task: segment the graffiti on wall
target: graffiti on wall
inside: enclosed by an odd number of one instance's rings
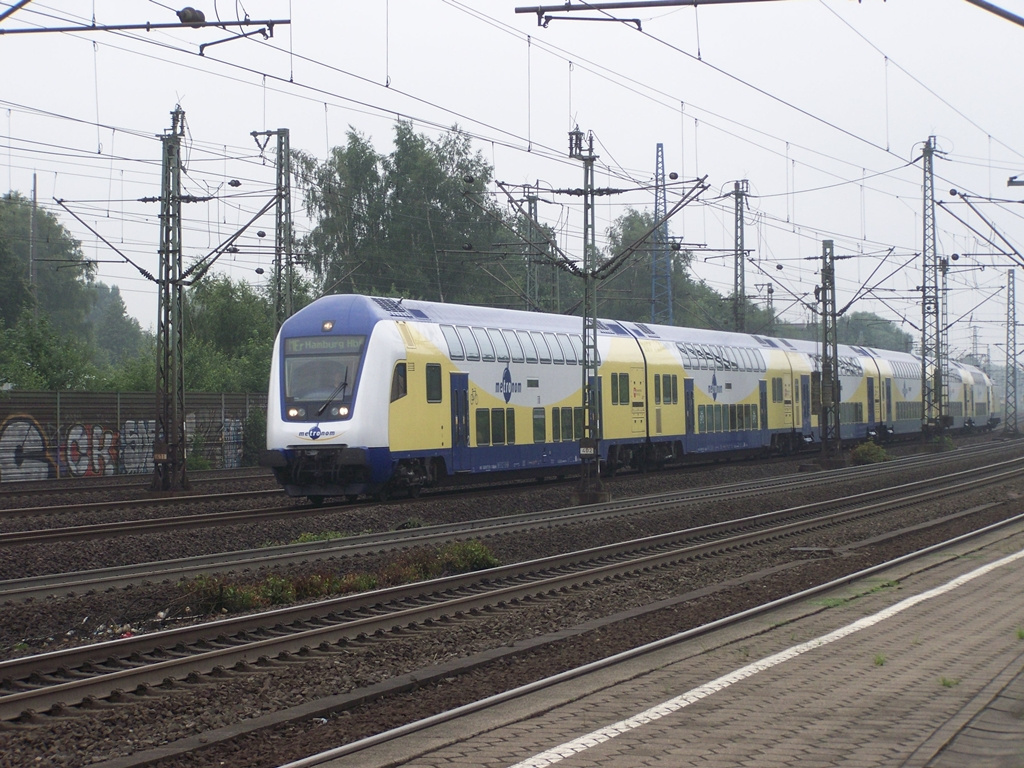
[[[154,468],[153,459],[153,447],[156,430],[156,419],[148,420],[127,420],[122,426],[120,452],[121,467],[120,471],[126,474],[143,474],[152,473]]]
[[[233,469],[242,467],[243,437],[243,422],[239,419],[225,419],[223,425],[223,467]]]
[[[121,474],[145,474],[153,472],[153,449],[157,421],[149,419],[123,421],[119,430],[98,424],[75,423],[66,429],[55,430],[53,424],[43,426],[29,414],[14,414],[0,424],[0,482],[49,479],[58,477],[82,477]],[[238,419],[225,419],[223,425],[223,467],[236,468],[241,466],[243,422]],[[54,431],[60,436],[54,439]]]
[[[68,429],[65,440],[61,448],[60,455],[62,476],[65,468],[68,474],[76,477],[114,475],[118,454],[116,433],[97,425],[75,424]]]
[[[0,482],[19,480],[42,480],[56,477],[56,467],[48,448],[46,435],[43,429],[33,417],[24,415],[15,415],[6,419],[0,427]]]

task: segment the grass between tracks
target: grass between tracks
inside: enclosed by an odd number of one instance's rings
[[[202,575],[183,583],[190,613],[231,613],[361,592],[495,567],[500,564],[487,547],[477,541],[453,543],[438,547],[413,550],[400,554],[376,572],[339,573],[323,571],[293,576],[272,574],[259,581],[238,581]]]

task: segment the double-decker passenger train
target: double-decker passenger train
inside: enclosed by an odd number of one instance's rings
[[[501,473],[540,477],[564,474],[579,463],[584,424],[582,318],[515,310],[352,295],[329,295],[310,304],[283,323],[275,345],[269,385],[266,452],[262,459],[291,496],[308,496],[315,504],[327,496],[387,495],[401,489],[415,495],[421,487]],[[787,453],[820,443],[822,421],[814,406],[821,350],[815,342],[612,320],[597,321],[596,421],[599,465],[605,473],[624,467],[644,468],[701,457]],[[839,344],[840,437],[844,442],[922,434],[922,360],[909,354]],[[991,380],[979,368],[950,361],[947,402],[950,429],[994,424]]]

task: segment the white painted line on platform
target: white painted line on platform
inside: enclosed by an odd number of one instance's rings
[[[946,584],[906,599],[888,608],[818,638],[805,642],[741,668],[631,717],[600,729],[515,764],[512,768],[542,768],[583,752],[588,749],[668,715],[767,669],[880,623],[924,601],[940,596],[999,568],[1024,558],[1023,550],[956,578]]]

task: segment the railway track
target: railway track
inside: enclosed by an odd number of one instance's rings
[[[333,506],[284,505],[259,509],[236,509],[152,518],[135,518],[118,521],[49,528],[37,528],[0,532],[0,549],[16,545],[30,545],[165,532],[185,528],[189,529],[257,523],[264,520],[301,515],[324,515],[339,510],[351,511],[353,504],[346,503]],[[977,461],[1007,450],[1003,444],[971,447],[944,454],[916,455],[885,463],[835,470],[825,473],[808,473],[797,476],[787,475],[776,478],[683,491],[671,496],[679,501],[703,501],[718,495],[734,495],[745,491],[756,493],[781,487],[797,488],[818,486],[866,475],[895,475],[926,464],[947,464],[954,466],[970,457]],[[32,507],[3,511],[0,515],[8,519],[27,517],[52,517],[118,509],[155,508],[187,502],[218,503],[281,496],[283,491],[275,489],[156,499],[101,502],[53,507]],[[463,490],[462,495],[486,497],[507,492],[508,487]],[[613,509],[633,509],[644,506],[642,498],[610,503]],[[477,524],[470,522],[463,524],[471,529]],[[373,502],[366,501],[362,506],[371,506]],[[608,505],[595,505],[603,510]],[[4,585],[0,581],[0,595]]]
[[[896,488],[883,500],[880,492],[850,497],[497,568],[486,571],[341,598],[33,656],[0,662],[0,720],[31,719],[31,712],[59,713],[80,702],[119,696],[118,691],[146,690],[170,680],[178,680],[300,655],[337,652],[351,642],[413,630],[442,621],[510,608],[524,601],[535,600],[672,567],[697,559],[737,552],[868,518],[884,517],[897,509],[970,492],[991,484],[1012,481],[1024,476],[1024,462],[1016,460],[963,476],[942,478],[911,489]],[[647,509],[680,504],[679,499],[649,499],[641,500]],[[935,522],[945,524],[951,517],[976,514],[984,508],[976,506]]]
[[[0,499],[39,494],[65,493],[76,494],[110,490],[144,493],[149,491],[152,481],[152,475],[111,475],[113,476],[38,480],[23,480],[0,483]],[[269,470],[257,468],[240,469],[203,470],[188,473],[189,481],[193,486],[232,481],[265,480],[272,483],[275,479]]]
[[[562,509],[463,521],[447,524],[223,553],[194,557],[0,581],[0,600],[11,601],[44,598],[53,594],[68,595],[128,586],[153,581],[174,581],[199,575],[286,566],[318,559],[351,557],[418,546],[438,545],[469,537],[486,538],[504,533],[520,533],[561,526],[614,520],[647,513],[668,504],[683,505],[719,500],[747,498],[782,489],[791,490],[827,485],[865,475],[900,475],[919,465],[952,462],[951,455],[942,454],[937,457],[911,457],[879,466],[856,467],[826,473],[802,474],[728,484]],[[35,531],[22,531],[0,534],[0,550],[6,546],[82,540],[96,537],[207,526],[246,523],[298,514],[293,506],[258,510],[235,511]],[[864,496],[882,499],[894,493],[893,489],[883,489]],[[996,448],[972,452],[978,458],[1000,453]],[[311,514],[324,511],[305,508]],[[964,460],[959,454],[955,463]]]

